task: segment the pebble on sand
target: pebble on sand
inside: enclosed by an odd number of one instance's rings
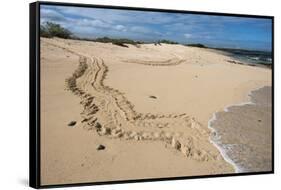
[[[105,146],[101,144],[97,147],[97,150],[104,150],[105,148]]]
[[[156,99],[157,99],[157,97],[152,95],[150,96],[149,97],[149,98]]]
[[[68,126],[72,127],[76,125],[77,122],[75,121],[70,121],[72,122],[68,123]]]
[[[97,130],[101,130],[102,127],[100,123],[98,122],[96,122],[95,127]]]

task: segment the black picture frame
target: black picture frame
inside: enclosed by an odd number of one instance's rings
[[[274,174],[274,17],[272,16],[255,15],[227,13],[207,12],[196,11],[178,10],[159,9],[153,8],[127,7],[120,6],[98,5],[71,3],[48,2],[40,1],[38,2],[30,3],[29,22],[30,31],[29,35],[30,53],[30,63],[29,86],[30,84],[29,93],[29,152],[29,185],[34,188],[45,188],[62,187],[79,186],[92,185],[113,184],[157,181],[170,180],[178,180],[202,178],[227,177],[251,175],[270,174]],[[77,7],[98,8],[106,8],[124,10],[133,10],[176,13],[201,14],[205,15],[228,16],[236,17],[257,18],[262,18],[271,19],[272,23],[272,96],[272,170],[263,172],[234,173],[230,174],[201,175],[199,176],[184,176],[164,178],[141,179],[133,180],[109,181],[99,182],[83,183],[63,184],[41,185],[40,178],[40,165],[41,167],[40,158],[40,5],[53,5]]]

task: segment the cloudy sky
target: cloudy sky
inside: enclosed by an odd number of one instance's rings
[[[151,41],[155,41],[161,39],[166,39],[176,41],[182,43],[201,43],[215,47],[242,48],[260,50],[271,50],[271,19],[246,18],[238,17],[216,16],[188,14],[174,13],[152,12],[107,9],[97,8],[84,8],[64,6],[41,5],[41,24],[48,21],[57,23],[68,29],[77,36],[92,38],[108,36],[114,38],[128,38],[136,40]]]

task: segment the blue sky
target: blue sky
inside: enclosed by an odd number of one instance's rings
[[[70,30],[77,36],[81,37],[94,38],[107,36],[114,38],[128,38],[136,40],[150,41],[154,41],[162,39],[166,39],[176,41],[182,43],[202,43],[209,46],[216,47],[236,48],[260,50],[271,50],[271,43],[272,28],[270,19],[264,19],[221,16],[199,15],[193,14],[171,13],[121,10],[94,8],[85,8],[62,6],[41,5],[41,23],[48,21],[55,22]]]

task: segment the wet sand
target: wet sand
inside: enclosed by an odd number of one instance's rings
[[[251,103],[246,103],[245,105],[241,105],[228,107],[225,111],[216,113],[211,123],[211,127],[216,130],[212,135],[211,139],[219,146],[226,155],[225,155],[235,166],[238,172],[250,172],[271,171],[272,169],[272,129],[272,106],[271,87],[269,86],[250,92]]]

